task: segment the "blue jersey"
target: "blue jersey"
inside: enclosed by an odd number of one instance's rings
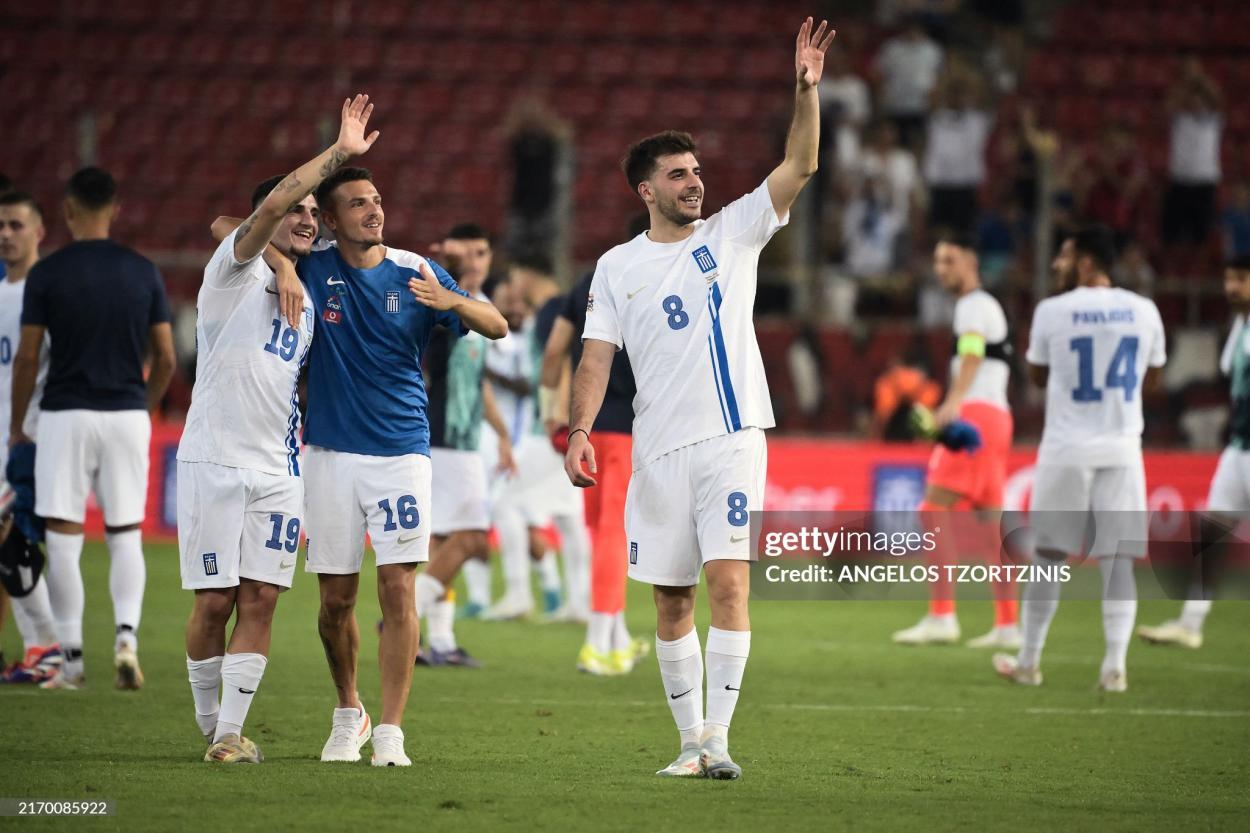
[[[389,247],[381,264],[368,270],[350,267],[333,246],[300,259],[297,268],[319,320],[311,351],[305,443],[337,451],[376,456],[429,455],[428,402],[421,371],[422,355],[437,324],[462,334],[468,332],[457,315],[435,310],[418,303],[408,288],[409,278],[420,277],[418,266],[427,262],[443,286],[468,298],[447,272],[435,263],[410,252]]]

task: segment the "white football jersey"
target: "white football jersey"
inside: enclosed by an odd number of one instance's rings
[[[1002,305],[989,293],[979,288],[960,297],[955,304],[953,326],[956,342],[961,335],[973,333],[981,335],[986,342],[986,353],[964,398],[966,402],[976,401],[988,403],[1009,411],[1007,394],[1010,368],[1006,358],[1010,350],[1008,324]],[[952,384],[957,377],[962,364],[962,358],[956,354],[951,360],[950,379]]]
[[[766,429],[775,425],[764,369],[753,324],[759,254],[772,236],[789,219],[776,217],[766,182],[751,193],[731,203],[707,219],[695,221],[693,233],[683,242],[654,243],[645,233],[608,251],[598,262],[592,283],[583,338],[606,341],[627,349],[638,389],[634,400],[633,463],[635,470],[675,449],[752,426]]]
[[[0,423],[6,439],[5,448],[0,451],[0,461],[7,457],[7,438],[11,415],[13,362],[20,342],[21,318],[25,280],[14,282],[0,277]],[[23,433],[33,439],[36,435],[41,399],[50,359],[48,347],[49,339],[45,336],[35,388],[23,425]],[[0,468],[0,478],[4,474]]]
[[[1142,387],[1147,368],[1162,367],[1166,361],[1164,328],[1154,302],[1122,288],[1081,287],[1040,302],[1034,313],[1027,357],[1029,364],[1049,367],[1043,436],[1039,452],[1039,464],[1048,458],[1057,463],[1095,467],[1128,465],[1140,459],[1143,424]]]
[[[221,243],[206,267],[197,300],[197,368],[191,403],[176,459],[186,462],[206,462],[274,474],[299,476],[300,420],[297,385],[313,336],[313,309],[306,293],[301,326],[295,330],[280,316],[274,273],[259,256],[242,263],[235,260],[234,233]]]
[[[520,330],[510,332],[502,339],[490,341],[487,345],[486,368],[504,377],[530,380],[532,372],[532,360],[529,349],[530,335],[534,325],[532,314],[523,324]],[[522,396],[498,383],[490,382],[500,418],[509,429],[511,442],[516,443],[532,429],[534,406],[532,395]],[[498,444],[493,429],[484,418],[481,425],[489,432],[492,447]]]

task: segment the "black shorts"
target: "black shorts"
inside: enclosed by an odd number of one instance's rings
[[[1189,243],[1199,246],[1207,241],[1214,226],[1217,186],[1213,184],[1185,184],[1171,182],[1164,197],[1161,235],[1166,243]]]

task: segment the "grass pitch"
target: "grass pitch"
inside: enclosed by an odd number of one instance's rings
[[[36,830],[618,830],[711,831],[754,830],[1119,830],[1244,829],[1250,771],[1250,603],[1216,604],[1202,651],[1132,646],[1128,694],[1102,696],[1095,688],[1102,647],[1099,605],[1088,601],[1062,603],[1051,631],[1041,689],[1016,689],[992,676],[988,654],[963,648],[907,649],[890,644],[889,634],[920,616],[920,603],[755,603],[752,652],[730,744],[745,773],[741,782],[669,781],[652,775],[676,754],[677,740],[652,656],[626,678],[596,679],[574,671],[581,627],[527,623],[458,623],[459,640],[488,664],[480,671],[417,669],[405,724],[410,770],[318,762],[335,699],[316,632],[316,579],[301,572],[279,606],[269,666],[245,729],[268,758],[260,767],[204,765],[184,668],[183,627],[192,597],[179,589],[177,553],[172,546],[148,545],[149,578],[140,649],[148,684],[139,693],[113,690],[106,552],[91,544],[82,558],[88,595],[85,627],[88,688],[78,692],[42,692],[26,687],[0,686],[0,797],[116,801],[117,815],[103,818],[1,820],[0,827]],[[361,697],[376,719],[379,710],[373,570],[367,566],[361,593]],[[653,633],[648,589],[631,583],[629,618],[636,634]],[[965,635],[977,635],[991,619],[987,602],[960,606]],[[1140,606],[1139,622],[1175,616],[1176,603],[1148,602]],[[21,650],[10,622],[2,641],[10,658]]]

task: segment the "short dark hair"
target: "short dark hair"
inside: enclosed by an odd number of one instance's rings
[[[325,212],[330,205],[333,192],[342,184],[355,181],[365,181],[372,182],[372,174],[368,169],[360,167],[345,167],[337,170],[324,180],[316,189],[315,198],[320,209]]]
[[[1092,225],[1077,230],[1071,237],[1075,251],[1078,257],[1089,256],[1101,272],[1110,273],[1116,261],[1116,247],[1114,233],[1111,229],[1103,225]]]
[[[645,138],[630,146],[621,161],[621,166],[632,189],[636,191],[640,183],[647,179],[655,172],[659,157],[667,155],[686,153],[697,154],[697,146],[691,135],[685,132],[669,130]]]
[[[553,261],[549,255],[541,251],[522,251],[512,258],[511,267],[527,269],[550,277],[554,272]]]
[[[491,242],[491,235],[481,226],[475,223],[468,222],[454,225],[447,234],[445,239],[458,240],[476,240],[483,239]]]
[[[117,198],[117,184],[113,176],[101,168],[94,166],[88,166],[77,171],[68,181],[66,193],[85,208],[93,211],[109,207]]]
[[[1229,258],[1225,264],[1225,270],[1242,271],[1250,271],[1250,255],[1244,254]],[[0,200],[1,205],[4,200]]]
[[[34,197],[28,193],[15,190],[8,190],[0,193],[0,206],[20,205],[24,205],[28,206],[30,210],[42,220],[44,216],[41,207]]]
[[[976,253],[978,249],[976,239],[972,234],[962,231],[947,229],[940,232],[937,236],[936,244],[946,244],[954,246],[969,252]]]
[[[0,194],[6,193],[13,190],[13,184],[11,179],[3,173],[0,173]]]
[[[499,287],[510,283],[510,277],[505,273],[497,273],[488,276],[484,281],[481,288],[483,294],[493,302]]]
[[[252,192],[251,201],[251,207],[254,212],[260,204],[273,190],[277,185],[285,179],[285,175],[276,175],[270,177],[258,184]]]

